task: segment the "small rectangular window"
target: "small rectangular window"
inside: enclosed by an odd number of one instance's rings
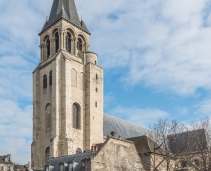
[[[97,107],[97,102],[95,102],[95,107]]]

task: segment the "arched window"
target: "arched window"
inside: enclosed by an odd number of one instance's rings
[[[56,32],[55,37],[55,46],[56,50],[55,48],[56,52],[59,50],[59,36],[58,32]]]
[[[81,50],[82,52],[82,39],[80,38],[78,38],[77,46],[78,50]]]
[[[46,42],[47,54],[47,58],[51,57],[50,56],[50,40],[48,38]]]
[[[46,115],[46,129],[50,129],[52,126],[52,111],[51,104],[48,104],[46,107],[45,111]]]
[[[46,164],[50,158],[50,147],[47,147],[46,150],[45,154]]]
[[[66,50],[71,53],[71,37],[70,33],[67,33],[66,38]]]
[[[47,75],[44,75],[43,78],[43,89],[47,88]]]
[[[50,71],[49,76],[49,86],[53,85],[52,84],[52,71]]]
[[[74,103],[73,106],[73,128],[80,129],[80,108],[78,104]]]

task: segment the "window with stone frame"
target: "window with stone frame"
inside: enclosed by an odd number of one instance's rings
[[[47,76],[46,73],[43,77],[43,89],[47,88]]]
[[[52,69],[49,74],[49,86],[53,85],[52,84]]]
[[[74,103],[73,106],[73,128],[78,129],[80,129],[80,106],[76,103]]]
[[[52,126],[52,109],[51,104],[47,104],[46,107],[45,111],[46,117],[45,116],[46,120],[46,128],[47,130],[51,128]]]
[[[77,49],[82,51],[83,43],[81,38],[78,38],[77,45]]]
[[[50,42],[49,37],[46,42],[47,56],[48,59],[50,56]]]
[[[50,158],[50,147],[47,147],[45,152],[45,156],[46,164]]]
[[[71,53],[71,34],[69,33],[67,33],[66,38],[66,50]]]

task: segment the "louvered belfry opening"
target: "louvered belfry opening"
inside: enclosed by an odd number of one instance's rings
[[[51,128],[52,126],[52,117],[51,104],[48,104],[46,107],[46,112],[45,110],[46,114],[46,128],[47,130]]]
[[[67,33],[66,38],[66,50],[71,53],[71,37],[70,33]]]
[[[55,48],[56,52],[59,50],[59,36],[58,32],[56,32],[55,37],[55,46],[56,50]]]

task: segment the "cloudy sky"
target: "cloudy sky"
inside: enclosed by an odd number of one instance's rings
[[[104,111],[109,114],[146,126],[154,123],[160,118],[176,119],[183,122],[188,122],[206,117],[211,115],[211,21],[211,1],[207,0],[130,0],[75,0],[77,5],[79,15],[83,17],[91,33],[91,51],[98,53],[100,65],[104,68],[105,87],[104,98]],[[32,72],[39,63],[39,39],[38,34],[51,10],[52,0],[0,0],[0,80],[0,155],[11,153],[15,162],[26,163],[30,160],[30,150],[32,131]]]

